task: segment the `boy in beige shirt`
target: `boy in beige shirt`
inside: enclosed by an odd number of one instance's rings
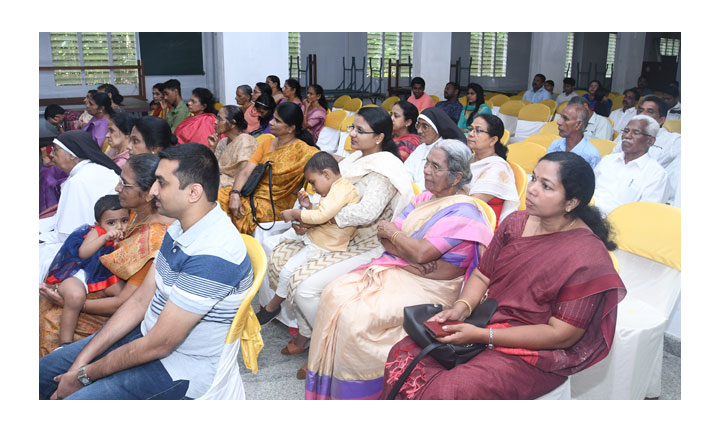
[[[345,251],[356,232],[356,227],[352,226],[341,228],[331,221],[344,206],[359,202],[359,197],[353,184],[341,177],[338,164],[334,157],[326,152],[317,152],[305,165],[304,176],[316,192],[322,196],[318,204],[311,206],[308,195],[302,189],[298,194],[298,200],[303,209],[290,209],[282,211],[280,215],[285,222],[302,223],[312,225],[302,237],[290,230],[282,236],[304,243],[305,247],[287,261],[280,272],[275,296],[257,316],[261,324],[268,322],[279,313],[281,304],[287,296],[289,280],[295,269],[309,261],[319,258],[322,254],[333,251]]]

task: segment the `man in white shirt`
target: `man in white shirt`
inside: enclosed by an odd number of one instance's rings
[[[666,121],[673,120],[681,120],[681,105],[679,99],[679,92],[677,87],[669,86],[663,90],[663,101],[670,107],[668,113],[666,117]]]
[[[575,96],[568,102],[568,106],[575,105],[583,106],[588,112],[590,116],[586,127],[584,133],[585,138],[589,140],[592,139],[602,139],[611,140],[613,134],[612,125],[608,119],[595,113],[595,112],[590,109],[589,101],[581,96]]]
[[[619,132],[623,130],[632,117],[638,114],[635,106],[639,99],[639,95],[635,89],[627,89],[623,94],[622,108],[619,108],[611,112],[609,117],[613,122],[613,129]]]
[[[568,101],[574,97],[579,95],[574,92],[575,79],[568,77],[563,80],[563,91],[556,97],[556,102],[558,106],[562,103]]]
[[[647,155],[648,151],[655,141],[655,136],[660,128],[659,124],[651,117],[644,115],[637,115],[630,120],[622,134],[622,153],[612,153],[602,159],[595,169],[596,180],[594,198],[594,204],[603,214],[607,215],[616,208],[627,203],[641,201],[662,202],[667,184],[667,175],[664,169],[654,160]]]
[[[536,74],[532,82],[531,88],[526,91],[523,96],[521,100],[526,100],[532,103],[537,103],[543,100],[552,99],[552,95],[544,88],[544,83],[546,79],[543,74]]]

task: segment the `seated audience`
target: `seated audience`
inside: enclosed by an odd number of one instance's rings
[[[481,114],[474,119],[467,136],[467,143],[473,154],[473,159],[471,165],[472,180],[469,186],[469,194],[488,203],[495,213],[498,223],[510,214],[518,209],[519,201],[513,170],[506,161],[508,149],[500,141],[504,133],[504,126],[501,119],[491,114]]]
[[[348,180],[341,176],[338,163],[331,154],[321,151],[312,156],[304,167],[304,174],[306,179],[316,193],[322,197],[317,204],[312,205],[306,192],[301,189],[298,193],[298,199],[301,207],[281,211],[281,218],[286,222],[302,223],[309,226],[306,234],[300,235],[289,229],[284,235],[284,241],[297,243],[302,248],[285,263],[279,273],[274,298],[256,315],[261,325],[265,324],[279,314],[281,304],[288,296],[289,280],[295,270],[311,260],[316,260],[333,251],[345,252],[356,233],[358,227],[350,226],[341,228],[335,223],[330,221],[346,206],[360,201],[355,186]]]
[[[314,145],[311,134],[302,128],[303,114],[298,105],[291,102],[285,102],[277,106],[273,120],[270,123],[270,132],[276,137],[258,146],[249,161],[236,177],[233,186],[221,189],[219,193],[219,200],[223,209],[231,217],[232,221],[241,233],[252,235],[258,223],[279,220],[281,211],[293,207],[297,197],[297,193],[305,181],[303,171],[305,164],[318,150]],[[241,196],[240,192],[256,166],[272,160],[272,185],[266,169],[254,192],[253,200],[255,211],[251,209],[249,197]],[[269,193],[270,185],[272,189],[272,202]]]
[[[52,134],[51,136],[56,136],[61,134],[65,132],[63,124],[66,116],[66,110],[59,105],[55,104],[50,104],[45,108],[44,113],[44,117],[46,121],[50,126],[49,128]]]
[[[129,221],[123,237],[118,241],[115,250],[101,256],[99,262],[117,278],[113,286],[106,289],[120,291],[117,296],[105,296],[97,292],[88,293],[75,328],[73,342],[97,332],[107,320],[135,291],[142,283],[162,242],[167,226],[173,220],[158,214],[156,202],[148,192],[155,181],[155,171],[159,159],[156,155],[144,154],[131,157],[125,166],[115,188],[122,207],[130,211]],[[51,286],[40,290],[40,356],[44,356],[59,346],[59,327],[64,305],[63,298]]]
[[[117,175],[122,171],[107,155],[103,153],[90,135],[84,131],[68,131],[56,138],[53,143],[52,158],[57,167],[69,175],[62,185],[56,214],[52,217],[40,220],[40,282],[44,279],[50,263],[65,240],[75,229],[84,224],[90,224],[94,222],[93,206],[99,198],[112,192],[117,184]]]
[[[418,112],[422,112],[426,108],[434,106],[434,102],[430,96],[424,92],[425,88],[425,82],[423,78],[419,77],[414,77],[411,81],[411,94],[408,98],[407,101],[415,105],[418,110]]]
[[[156,173],[157,180],[150,193],[157,198],[160,214],[177,219],[168,229],[156,259],[151,267],[152,277],[147,277],[133,295],[94,336],[71,344],[42,358],[40,362],[40,398],[47,399],[171,399],[199,398],[210,388],[232,319],[253,281],[252,266],[242,238],[216,203],[219,177],[217,162],[210,148],[194,143],[187,143],[162,151]]]
[[[543,74],[536,74],[531,84],[531,88],[526,91],[523,96],[521,100],[526,100],[532,103],[537,103],[543,100],[552,99],[552,95],[544,87],[544,83],[546,79]]]
[[[98,92],[104,92],[110,97],[112,105],[113,111],[120,112],[124,112],[125,110],[122,104],[124,97],[120,94],[118,89],[114,85],[105,83],[101,85],[97,88]]]
[[[607,94],[601,83],[597,79],[590,82],[587,93],[582,96],[583,98],[587,100],[591,111],[596,113],[601,116],[608,117],[612,108],[612,101],[607,96]]]
[[[552,80],[548,80],[544,82],[544,87],[550,94],[552,99],[554,100],[556,99],[556,95],[554,93],[554,81]]]
[[[131,144],[130,151],[131,155],[147,153],[157,154],[164,149],[177,144],[177,138],[171,131],[169,124],[160,118],[148,116],[145,116],[138,119],[136,119],[130,135]]]
[[[306,98],[302,102],[304,108],[303,111],[303,128],[304,128],[311,132],[314,142],[317,142],[320,132],[323,128],[327,114],[328,105],[324,95],[324,91],[322,87],[316,83],[312,85],[308,86]]]
[[[60,193],[60,187],[63,181],[67,178],[67,174],[61,170],[52,162],[50,158],[52,146],[48,145],[40,149],[41,164],[39,178],[39,211],[41,213],[57,204]],[[44,112],[44,120],[41,120],[39,134],[41,138],[47,137],[48,138],[56,137],[65,132],[63,123],[68,112],[60,106],[56,104],[52,104],[47,106]]]
[[[666,190],[667,176],[664,168],[656,161],[648,156],[648,150],[654,144],[657,133],[660,127],[654,119],[645,115],[636,115],[628,124],[622,132],[622,152],[612,153],[604,157],[595,168],[596,184],[594,196],[594,205],[602,212],[607,215],[616,208],[627,203],[639,201],[662,202]]]
[[[448,370],[428,355],[413,369],[395,399],[534,399],[544,395],[566,382],[568,376],[590,367],[608,355],[614,338],[618,304],[625,296],[626,290],[615,270],[608,252],[617,246],[608,238],[609,225],[595,208],[588,205],[594,190],[593,169],[581,158],[571,153],[552,153],[543,157],[534,170],[527,192],[527,210],[514,213],[501,223],[490,245],[473,271],[453,306],[432,317],[432,321],[464,320],[488,295],[497,300],[499,306],[485,329],[466,323],[442,326],[451,335],[437,338],[439,342],[456,344],[483,343],[489,347],[465,363]],[[407,336],[391,348],[386,363],[381,397],[385,399],[409,362],[417,356],[421,349]]]
[[[648,83],[648,78],[644,75],[640,75],[637,80],[637,85],[634,89],[639,93],[640,97],[642,97],[650,95],[654,95],[653,90],[647,87]]]
[[[176,128],[174,132],[177,138],[178,144],[182,144],[188,142],[195,142],[208,146],[208,136],[214,133],[216,116],[215,103],[214,95],[207,88],[196,88],[192,91],[192,95],[188,102],[188,106],[191,116],[182,121]]]
[[[247,124],[242,109],[234,105],[224,105],[218,112],[215,124],[215,132],[208,137],[209,147],[214,151],[220,170],[220,189],[232,186],[238,174],[244,167],[257,148],[258,144],[254,137],[247,133]]]
[[[270,75],[266,77],[266,82],[271,88],[271,95],[274,99],[276,104],[280,103],[284,96],[283,92],[280,85],[280,78],[274,75]]]
[[[421,143],[415,126],[418,116],[417,108],[409,102],[401,100],[395,103],[391,110],[391,115],[393,127],[392,132],[393,139],[398,148],[398,152],[402,161],[405,161],[410,155]]]
[[[470,83],[468,86],[467,105],[463,108],[457,124],[460,129],[465,132],[469,125],[473,122],[477,115],[482,114],[492,114],[492,110],[489,106],[485,104],[484,93],[483,87],[475,83]]]
[[[272,96],[272,89],[267,83],[263,82],[257,82],[253,88],[252,95],[252,100],[254,103],[261,94],[266,94],[270,96]]]
[[[584,136],[588,139],[602,139],[611,140],[613,135],[613,125],[607,118],[600,115],[591,110],[589,101],[583,97],[577,96],[570,100],[567,106],[576,105],[580,105],[588,110],[589,117],[587,125],[584,132]]]
[[[167,118],[167,114],[170,108],[170,107],[164,97],[163,93],[164,87],[165,89],[164,83],[156,83],[152,89],[152,101],[156,104],[154,109],[148,115],[165,119]]]
[[[130,156],[130,150],[132,147],[132,141],[130,136],[135,123],[136,118],[130,114],[125,112],[114,112],[108,121],[108,131],[106,137],[108,144],[108,149],[105,153],[122,169]]]
[[[177,126],[185,119],[191,115],[187,105],[182,99],[180,82],[176,79],[170,79],[164,83],[163,95],[165,100],[169,107],[169,109],[165,118],[170,126],[172,132],[174,133]]]
[[[90,121],[80,128],[89,133],[94,139],[99,147],[102,148],[104,143],[107,132],[107,125],[110,115],[114,112],[111,105],[111,101],[107,94],[100,92],[96,92],[92,96],[87,98],[86,107],[88,112],[92,117]]]
[[[253,131],[259,128],[259,116],[257,110],[254,109],[253,96],[251,89],[249,85],[241,85],[237,87],[236,92],[235,100],[244,113],[245,119],[248,125],[249,130]]]
[[[558,130],[561,138],[554,140],[548,148],[547,153],[562,151],[572,152],[582,157],[589,163],[592,168],[600,161],[601,157],[599,152],[589,141],[584,135],[584,131],[587,126],[591,112],[583,105],[569,105],[564,109],[558,122]]]
[[[639,98],[637,91],[633,89],[626,89],[623,95],[622,107],[611,112],[609,117],[613,122],[613,129],[619,132],[623,130],[632,117],[638,114],[635,107]]]
[[[51,263],[45,282],[40,284],[41,293],[51,289],[57,292],[63,303],[63,309],[58,330],[60,346],[72,343],[79,316],[83,310],[89,293],[97,293],[104,297],[118,296],[120,289],[116,284],[119,280],[100,262],[100,257],[112,252],[117,241],[122,240],[129,218],[129,211],[121,206],[118,195],[112,194],[100,198],[94,205],[95,225],[83,225],[70,234]]]
[[[454,82],[448,82],[445,87],[444,92],[444,96],[445,100],[438,102],[435,106],[443,110],[453,121],[458,122],[463,108],[462,104],[458,101],[459,91],[459,85]]]
[[[679,99],[679,91],[677,87],[669,86],[663,91],[663,95],[662,97],[664,101],[669,108],[668,113],[666,117],[666,121],[673,120],[681,120],[681,105]]]
[[[272,96],[265,94],[261,94],[254,102],[254,107],[258,113],[259,127],[253,131],[249,131],[254,138],[266,133],[270,133],[270,121],[272,120],[276,105],[275,101]]]
[[[300,83],[296,80],[290,77],[285,83],[282,89],[284,97],[278,104],[285,102],[290,102],[295,104],[299,106],[304,111],[305,107],[302,103],[301,95],[302,89]]]
[[[459,294],[468,268],[478,261],[480,247],[489,245],[492,235],[477,201],[466,195],[462,189],[471,181],[470,164],[472,154],[465,143],[451,139],[441,141],[428,154],[424,172],[427,191],[415,197],[412,203],[393,222],[381,221],[378,230],[378,236],[385,250],[383,255],[335,280],[324,289],[314,322],[309,354],[306,387],[306,399],[376,399],[381,391],[384,364],[390,347],[405,335],[402,325],[404,307],[424,303],[438,303],[448,307]]]
[[[555,99],[558,106],[562,103],[568,101],[574,97],[579,95],[574,91],[575,82],[576,84],[575,79],[569,77],[563,79],[563,91]]]

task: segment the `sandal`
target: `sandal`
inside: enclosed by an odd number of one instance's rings
[[[293,338],[281,351],[282,354],[287,355],[292,355],[301,354],[305,352],[309,347],[310,343],[310,339],[309,338],[303,346],[299,346],[294,343],[295,339]]]
[[[301,380],[305,380],[307,375],[307,368],[308,364],[306,363],[298,370],[296,374],[296,378]]]
[[[281,311],[281,307],[278,307],[276,310],[271,312],[264,308],[260,308],[262,309],[255,314],[260,324],[263,325],[269,322],[277,316]]]

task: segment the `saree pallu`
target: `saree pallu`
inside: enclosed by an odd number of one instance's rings
[[[89,122],[81,128],[89,133],[90,133],[94,140],[97,142],[98,146],[102,148],[105,142],[106,137],[108,130],[108,124],[107,119],[103,118],[98,119],[93,117]]]
[[[517,210],[519,206],[519,198],[512,169],[506,161],[498,156],[490,156],[471,163],[472,180],[469,187],[469,194],[488,194],[495,197],[489,203],[496,213],[498,223],[503,221],[507,215]]]
[[[264,154],[261,163],[272,161],[272,191],[276,220],[280,220],[280,211],[292,208],[297,198],[297,192],[304,182],[304,167],[308,160],[320,150],[308,145],[303,141],[296,139],[295,141],[280,148]],[[218,201],[223,209],[230,217],[232,221],[241,233],[252,235],[257,225],[253,220],[249,197],[241,197],[241,203],[244,214],[241,218],[235,218],[228,207],[230,187],[218,189]],[[268,222],[273,220],[273,212],[269,195],[269,179],[267,169],[255,191],[253,198],[256,207],[257,221],[262,222]]]
[[[60,193],[62,183],[68,178],[68,174],[58,168],[55,164],[40,167],[39,184],[39,209],[40,213],[49,208],[58,204]]]
[[[542,235],[521,237],[528,216],[526,210],[512,214],[500,225],[490,246],[483,256],[478,269],[489,278],[489,296],[498,300],[498,308],[487,327],[496,328],[547,324],[551,316],[586,330],[577,343],[567,349],[539,350],[497,347],[493,350],[485,350],[467,363],[447,371],[431,357],[425,357],[412,372],[398,394],[399,399],[533,399],[547,393],[565,381],[566,377],[598,362],[608,355],[614,335],[617,307],[626,291],[603,244],[591,231],[582,228]],[[421,350],[408,338],[395,345],[388,356],[383,394],[387,393],[397,379],[402,365],[409,363]]]
[[[397,146],[402,161],[404,162],[410,155],[421,143],[419,136],[414,134],[405,134],[394,139]]]
[[[309,126],[309,129],[313,137],[314,142],[317,142],[320,132],[323,128],[327,114],[326,108],[319,107],[310,110],[307,114],[307,122]]]
[[[232,186],[235,178],[253,154],[257,148],[258,144],[254,137],[248,134],[244,133],[239,135],[231,141],[226,137],[222,138],[216,147],[215,154],[220,170],[220,188]]]
[[[139,286],[145,277],[162,242],[167,226],[161,223],[149,223],[138,225],[129,229],[127,237],[118,244],[118,248],[113,253],[100,257],[101,263],[115,275],[133,285]],[[41,357],[56,349],[59,345],[59,325],[63,307],[54,304],[41,295],[39,309],[39,353]],[[102,327],[109,317],[90,314],[84,312],[80,314],[73,338],[76,341],[91,335]],[[99,299],[105,297],[104,292],[96,292],[87,294],[87,300]],[[131,220],[135,219],[133,213]]]
[[[407,261],[386,253],[379,258],[328,285],[323,292],[312,335],[306,382],[306,399],[377,399],[382,388],[384,361],[390,348],[406,335],[402,327],[403,307],[417,304],[434,303],[449,306],[458,297],[464,279],[462,275],[450,280],[433,280],[418,276],[403,269]],[[401,224],[403,232],[413,237],[427,240],[443,254],[443,259],[461,267],[475,261],[479,244],[488,244],[492,235],[474,201],[466,196],[457,195],[433,200],[429,192],[420,195],[394,223]]]
[[[202,144],[208,147],[208,136],[215,133],[215,114],[207,113],[203,113],[188,117],[181,122],[175,129],[174,133],[178,140],[178,144],[193,142]]]

